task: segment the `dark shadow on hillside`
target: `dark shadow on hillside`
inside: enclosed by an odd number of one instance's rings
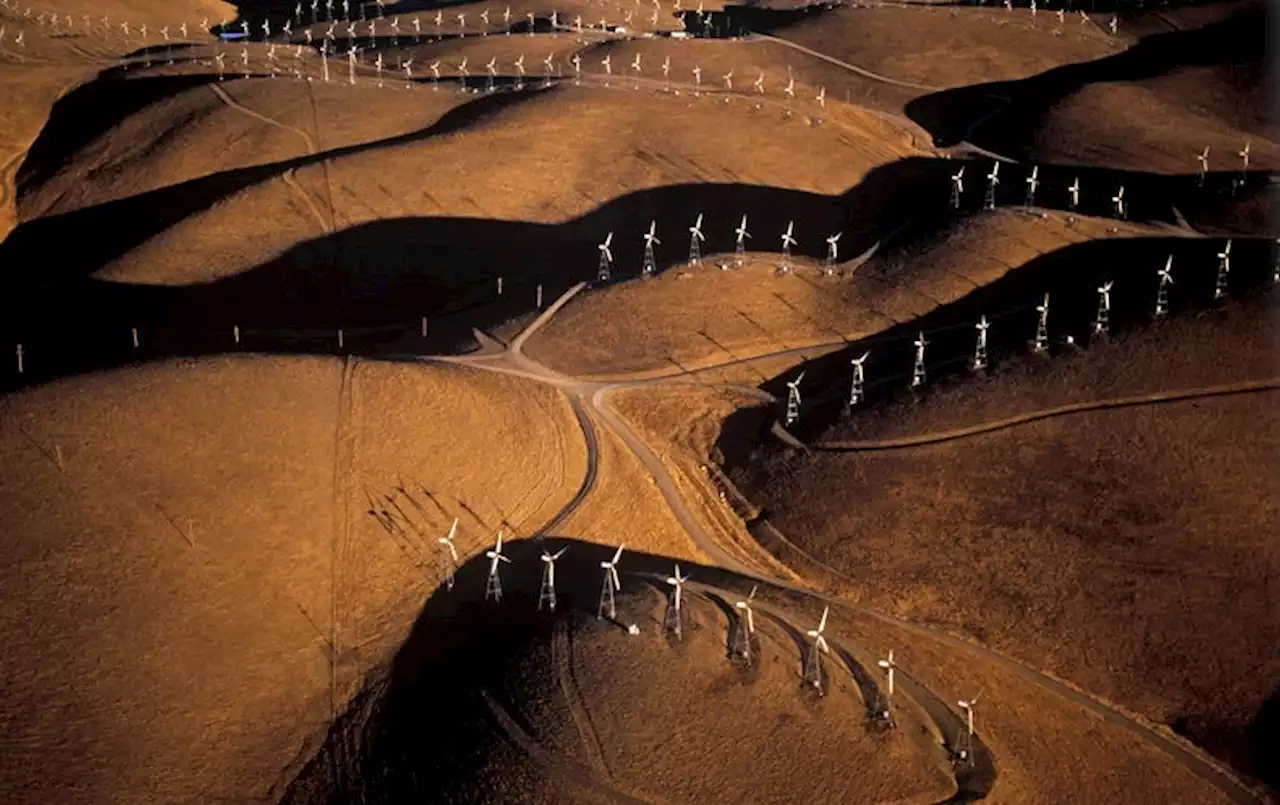
[[[128,71],[116,66],[102,72],[94,80],[76,87],[53,104],[48,120],[26,155],[16,175],[15,186],[19,197],[45,182],[61,169],[66,160],[90,143],[141,110],[193,88],[216,81],[216,75],[168,75],[127,80]]]
[[[90,273],[180,221],[244,189],[281,176],[288,171],[366,151],[397,146],[454,133],[535,96],[540,89],[521,93],[498,93],[482,95],[443,114],[433,125],[417,131],[371,142],[335,148],[312,155],[220,172],[89,207],[21,223],[0,246],[0,261],[29,264],[38,262],[57,269],[42,272],[42,285]],[[30,177],[51,175],[59,169],[68,152],[62,148],[84,144],[75,142],[82,135],[65,133],[83,113],[92,119],[93,111],[121,94],[121,85],[138,84],[144,94],[153,79],[90,84],[62,113],[59,125],[46,126],[22,167]],[[188,83],[181,88],[208,83],[208,79]],[[93,88],[105,91],[106,99],[102,101]],[[64,237],[67,232],[77,233],[75,240]],[[162,90],[174,86],[165,81]]]
[[[687,228],[698,214],[704,214],[705,254],[733,252],[735,225],[747,213],[754,247],[769,251],[789,221],[796,221],[797,256],[822,260],[828,233],[843,232],[842,253],[854,256],[893,231],[895,248],[925,237],[948,222],[948,176],[962,161],[912,158],[877,167],[846,194],[831,196],[768,187],[728,184],[667,186],[621,196],[579,219],[553,225],[468,218],[405,218],[371,222],[300,244],[267,263],[217,282],[181,287],[139,286],[96,281],[86,275],[162,230],[241,189],[318,158],[309,157],[231,171],[90,208],[24,223],[0,247],[0,263],[42,267],[15,276],[0,309],[0,339],[26,345],[26,374],[4,374],[0,387],[10,388],[134,361],[244,349],[265,352],[389,355],[456,351],[471,343],[471,328],[488,329],[534,310],[537,286],[542,286],[544,304],[575,283],[595,279],[599,253],[595,246],[613,231],[614,278],[636,277],[642,262],[642,234],[650,220],[658,221],[658,269],[686,262]],[[1114,173],[1128,182],[1135,215],[1172,221],[1168,201],[1183,198],[1191,211],[1199,197],[1210,210],[1222,202],[1187,178]],[[498,94],[457,109],[426,132],[443,132],[500,108],[509,96]],[[329,156],[430,136],[422,131],[374,144],[327,152]],[[1110,194],[1087,190],[1085,211],[1101,206]],[[1098,171],[1081,174],[1083,187],[1104,183]],[[971,193],[960,214],[969,215],[982,199]],[[1042,181],[1067,183],[1047,166]],[[139,327],[142,347],[133,349],[129,331]],[[230,335],[237,326],[245,338],[237,346]],[[421,337],[421,318],[429,318],[429,335]],[[971,176],[985,167],[970,161]]]
[[[1013,158],[1022,158],[1028,151],[1039,122],[1051,108],[1088,84],[1140,80],[1161,76],[1179,67],[1244,64],[1266,59],[1267,18],[1262,7],[1251,7],[1226,20],[1194,30],[1149,35],[1122,53],[1089,62],[1061,66],[1025,79],[986,83],[941,91],[910,101],[905,109],[908,116],[929,131],[938,147],[948,147],[966,141]]]
[[[807,443],[814,441],[841,417],[852,383],[851,360],[866,352],[864,395],[859,411],[928,393],[928,388],[941,382],[965,382],[976,343],[975,323],[985,315],[990,325],[987,337],[989,371],[998,372],[1002,357],[1026,354],[1037,330],[1037,307],[1046,292],[1050,297],[1049,335],[1054,352],[1087,346],[1099,306],[1098,287],[1105,281],[1114,281],[1110,293],[1110,332],[1151,325],[1158,285],[1157,271],[1173,255],[1172,282],[1167,291],[1171,316],[1212,308],[1220,241],[1180,238],[1138,238],[1090,241],[1072,245],[1041,256],[956,301],[831,354],[809,361],[760,386],[784,400],[787,382],[804,370],[802,419],[789,429]],[[1232,298],[1269,292],[1276,253],[1270,240],[1235,240],[1228,288]],[[730,419],[723,432],[735,440],[717,443],[728,469],[750,469],[756,445],[774,443],[763,429],[773,425],[756,414],[743,417],[755,425],[754,435]],[[919,393],[909,390],[915,354],[914,342],[921,331],[926,337],[926,388]],[[1076,346],[1065,344],[1069,335]]]
[[[1247,730],[1247,742],[1249,750],[1249,770],[1272,788],[1273,792],[1280,792],[1280,688],[1277,688],[1265,702],[1254,717]]]
[[[288,785],[279,800],[284,805],[345,805],[349,803],[494,802],[495,781],[484,777],[490,745],[510,740],[484,700],[489,695],[518,723],[529,708],[514,700],[512,680],[520,678],[520,660],[538,643],[548,641],[557,617],[595,618],[602,579],[599,562],[612,558],[613,548],[573,540],[551,539],[517,541],[503,546],[512,563],[501,566],[502,605],[483,600],[489,561],[480,554],[457,570],[455,589],[437,588],[425,602],[409,634],[385,669],[330,729],[326,742]],[[618,600],[618,640],[655,640],[653,633],[629,637],[622,626],[642,618],[632,613],[636,606],[650,607],[647,595],[641,605],[630,597],[645,584],[644,574],[665,578],[672,570],[671,558],[627,551],[621,560],[622,590]],[[556,565],[557,615],[536,611],[542,571],[541,551],[569,548]],[[680,563],[696,581],[745,592],[750,583],[726,571]],[[573,779],[577,762],[565,757],[565,768],[545,772]]]

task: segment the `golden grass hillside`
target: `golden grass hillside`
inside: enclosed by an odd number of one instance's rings
[[[867,453],[757,454],[754,465],[731,469],[731,474],[789,540],[841,573],[843,587],[873,606],[963,632],[1175,729],[1239,768],[1260,775],[1257,733],[1251,731],[1280,671],[1273,603],[1279,556],[1270,537],[1277,529],[1275,458],[1280,441],[1274,391],[1076,414],[931,446]],[[1204,315],[1183,317],[1064,359],[1002,366],[989,378],[958,383],[933,395],[854,416],[825,437],[866,440],[940,431],[1071,402],[1273,377],[1276,309],[1265,297]]]
[[[336,631],[338,703],[401,637],[424,599],[444,578],[438,538],[458,516],[460,559],[487,548],[499,526],[524,536],[547,521],[572,497],[586,468],[582,439],[567,403],[554,392],[514,379],[435,367],[321,359],[243,357],[157,364],[66,381],[5,398],[0,440],[7,457],[0,496],[9,547],[2,624],[8,646],[0,665],[9,758],[0,777],[11,802],[246,801],[261,798],[323,727],[329,712],[328,642]],[[376,508],[397,509],[398,532],[389,534],[368,511],[372,497]]]
[[[828,194],[842,192],[874,167],[910,153],[909,138],[870,114],[850,123],[863,127],[857,140],[829,125],[814,130],[792,121],[758,115],[743,105],[720,106],[707,98],[689,108],[684,102],[654,93],[565,86],[487,113],[471,126],[441,136],[365,150],[303,167],[288,176],[295,192],[275,195],[283,204],[311,206],[317,236],[326,218],[339,230],[379,220],[431,216],[455,216],[550,223],[574,219],[625,193],[681,183],[737,183],[799,189]],[[107,272],[118,281],[177,284],[233,274],[274,257],[300,237],[283,231],[270,232],[271,209],[258,206],[265,184],[234,192],[216,205],[173,226],[122,257]],[[423,87],[397,93],[405,104],[432,90]],[[796,163],[791,142],[804,142],[809,156]],[[291,82],[279,81],[279,92],[299,91]],[[229,242],[242,241],[228,252]]]
[[[1109,236],[1109,229],[1118,226],[1124,235],[1145,231],[1142,226],[1101,219],[1077,218],[1073,226],[1057,213],[1041,220],[1008,209],[963,220],[924,241],[874,258],[850,273],[831,278],[820,277],[813,261],[802,262],[794,275],[774,277],[778,258],[755,254],[746,268],[720,271],[707,259],[699,270],[669,271],[648,280],[624,283],[578,295],[529,340],[527,354],[565,373],[580,375],[617,375],[696,368],[819,344],[838,344],[878,332],[954,300],[1041,255],[1073,243]],[[579,337],[584,331],[594,334],[589,340]]]

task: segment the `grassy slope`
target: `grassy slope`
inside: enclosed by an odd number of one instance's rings
[[[655,370],[673,370],[672,357],[685,369],[808,345],[862,337],[910,319],[957,298],[1037,256],[1082,240],[1101,237],[1117,222],[1083,218],[1070,228],[1058,214],[1041,221],[1008,210],[967,219],[929,241],[874,259],[848,277],[820,279],[813,268],[802,268],[793,276],[775,277],[773,260],[726,273],[708,266],[691,272],[668,272],[647,281],[618,284],[575,298],[528,342],[527,353],[565,373],[606,375]],[[1121,224],[1122,235],[1142,231],[1138,226]],[[595,334],[590,340],[580,338],[582,331]]]
[[[10,545],[2,630],[9,646],[0,669],[11,748],[1,788],[24,792],[16,802],[187,801],[219,793],[238,802],[261,795],[328,715],[328,672],[321,635],[329,632],[331,552],[339,546],[340,693],[399,640],[420,599],[440,581],[436,536],[461,515],[459,550],[463,557],[482,550],[503,518],[521,533],[542,523],[569,499],[581,478],[584,454],[568,406],[554,395],[510,378],[372,363],[355,363],[344,424],[336,433],[343,365],[333,360],[239,358],[157,365],[59,383],[8,399],[1,437],[8,457],[0,494]],[[388,495],[402,476],[432,492],[443,511],[416,495],[430,516],[413,514],[423,534],[414,544],[393,541],[365,511],[365,490]],[[515,452],[495,450],[494,445],[528,440],[539,449]],[[59,447],[67,469],[60,474],[53,457]],[[187,545],[187,520],[192,521],[194,545]]]
[[[1267,472],[1280,446],[1273,393],[1071,416],[939,446],[879,454],[822,454],[781,456],[752,474],[748,487],[788,537],[850,578],[868,601],[897,612],[958,628],[1160,721],[1174,723],[1213,752],[1249,767],[1243,734],[1280,672],[1280,635],[1268,613],[1280,559],[1269,537],[1279,526],[1275,474]],[[924,401],[858,417],[831,435],[864,438],[938,430],[1076,400],[1260,378],[1274,374],[1275,314],[1263,298],[1220,314],[1179,320],[1062,362],[1010,367],[989,379],[956,386]],[[1231,617],[1221,617],[1223,600],[1233,601]]]
[[[676,183],[732,181],[836,193],[856,183],[866,170],[909,151],[905,136],[895,143],[892,128],[872,116],[849,115],[865,133],[854,152],[843,146],[836,128],[801,129],[737,106],[729,110],[708,100],[687,110],[676,100],[652,94],[568,87],[492,114],[463,131],[422,141],[357,153],[297,170],[297,181],[325,218],[331,196],[339,229],[386,218],[444,215],[550,222],[575,218],[624,193]],[[120,281],[179,284],[237,272],[272,257],[292,243],[318,234],[316,219],[295,232],[268,232],[272,206],[296,204],[298,198],[258,185],[236,193],[219,204],[172,227],[121,258],[104,275]],[[813,157],[792,168],[790,147],[777,136],[790,130],[814,147]],[[395,93],[403,99],[436,94],[421,88]],[[270,97],[260,96],[252,104],[269,112]],[[292,82],[280,81],[277,92],[289,94]],[[277,201],[263,202],[268,191]]]
[[[663,597],[656,591],[632,589],[619,603],[620,616],[639,625],[642,634],[632,638],[617,628],[581,617],[574,629],[572,658],[574,689],[552,693],[575,695],[583,704],[603,751],[604,766],[615,786],[674,802],[937,802],[955,789],[942,751],[928,745],[916,726],[879,736],[863,725],[864,708],[847,672],[833,672],[831,696],[816,703],[800,689],[800,658],[788,635],[762,615],[756,618],[761,652],[759,672],[747,676],[724,658],[727,619],[711,602],[690,593],[685,605],[684,643],[672,648],[662,639]],[[570,746],[577,738],[572,721],[557,713],[557,723],[534,723],[556,743]]]

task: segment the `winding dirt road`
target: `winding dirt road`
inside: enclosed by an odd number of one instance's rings
[[[608,394],[614,390],[676,381],[694,373],[715,370],[718,366],[629,381],[596,382],[565,376],[538,363],[522,353],[525,342],[587,285],[583,282],[569,289],[514,338],[505,353],[476,356],[419,356],[421,360],[470,366],[474,368],[517,375],[561,389],[580,405],[585,399],[598,420],[617,435],[648,470],[671,511],[685,529],[693,543],[719,566],[768,585],[819,599],[839,609],[886,623],[965,651],[1011,671],[1024,680],[1054,694],[1127,731],[1146,744],[1160,750],[1238,805],[1261,805],[1266,801],[1189,742],[1165,733],[1146,722],[1114,708],[1083,691],[991,649],[932,628],[915,624],[772,576],[748,558],[732,554],[702,528],[685,503],[672,477],[652,450],[606,402]],[[588,448],[588,478],[573,501],[537,533],[563,521],[589,494],[599,460],[595,434],[587,418],[579,416]],[[778,353],[788,355],[821,348],[812,346]],[[769,356],[733,360],[729,365],[761,360]],[[844,341],[829,346],[842,346]]]

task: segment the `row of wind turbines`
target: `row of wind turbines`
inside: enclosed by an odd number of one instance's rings
[[[1169,287],[1174,284],[1172,273],[1173,256],[1169,255],[1165,264],[1156,271],[1157,285],[1153,316],[1157,321],[1169,315]],[[861,356],[851,359],[852,379],[844,409],[847,413],[864,401],[866,377],[864,365],[871,353],[866,350]],[[1091,331],[1094,336],[1107,336],[1110,330],[1112,280],[1106,280],[1097,288],[1098,304]],[[983,314],[974,325],[976,336],[969,368],[977,372],[989,367],[988,346],[988,331],[992,325]],[[1043,355],[1048,353],[1050,343],[1048,326],[1050,295],[1045,293],[1036,308],[1037,322],[1032,344],[1033,353]],[[1218,263],[1212,295],[1213,301],[1220,301],[1228,295],[1228,284],[1231,267],[1230,259],[1232,242],[1229,238],[1217,255]],[[915,390],[925,385],[927,377],[926,356],[927,339],[921,330],[913,342],[914,358],[909,388]],[[802,400],[800,388],[805,372],[801,371],[793,380],[787,382],[787,394],[783,424],[789,428],[799,420]],[[1273,266],[1272,285],[1280,285],[1280,260]],[[1074,336],[1066,335],[1065,341],[1069,346],[1075,343]]]
[[[996,188],[1001,184],[1000,173],[1001,161],[995,160],[986,176],[983,209],[990,210],[996,208]],[[1041,184],[1038,165],[1033,165],[1024,179],[1026,186],[1024,209],[1029,210],[1035,205],[1037,191]],[[964,190],[964,176],[967,166],[961,166],[950,178],[951,187],[949,207],[954,210],[960,209]],[[1246,140],[1242,148],[1237,154],[1240,160],[1239,173],[1232,178],[1232,192],[1245,184],[1250,164],[1251,141]],[[1125,195],[1125,186],[1121,183],[1110,201],[1115,218],[1128,219],[1129,203]],[[1078,174],[1066,189],[1069,210],[1073,213],[1078,211],[1081,195],[1080,180]],[[1206,146],[1198,156],[1197,186],[1204,187],[1209,173],[1209,159],[1210,147]]]
[[[730,627],[729,654],[731,659],[750,665],[757,660],[754,608],[759,586],[755,584],[746,596],[733,602],[736,617]],[[809,640],[803,660],[802,678],[820,697],[829,691],[822,659],[832,651],[825,635],[831,608],[826,606],[815,628],[804,632]],[[663,627],[665,633],[677,640],[683,640],[685,585],[693,579],[675,562],[672,575],[662,579],[670,589]],[[598,618],[617,622],[617,595],[621,590],[619,567],[626,545],[619,545],[611,557],[600,562],[602,581],[597,614]],[[556,551],[545,549],[539,555],[542,566],[536,610],[554,613],[557,607],[556,564],[570,548],[565,546]],[[503,596],[502,567],[512,563],[512,559],[503,553],[504,536],[499,530],[494,546],[484,553],[488,563],[484,594],[484,601],[500,604]],[[890,704],[895,693],[895,676],[900,668],[891,649],[884,658],[877,661],[887,680],[887,696],[875,706],[874,718],[887,725],[892,723]],[[446,589],[453,592],[459,559],[455,543],[459,521],[455,518],[447,534],[437,540],[441,543]],[[962,733],[955,749],[957,760],[971,762],[974,728],[974,707],[980,695],[957,702],[965,714],[966,732]],[[633,635],[640,631],[633,623],[628,630]]]
[[[641,277],[651,276],[657,271],[656,248],[661,242],[657,235],[656,220],[651,220],[648,230],[642,236],[644,244],[644,254],[641,269]],[[702,229],[704,216],[700,213],[688,230],[690,234],[688,264],[695,267],[702,265],[702,244],[707,241]],[[778,274],[790,273],[793,269],[792,248],[800,244],[794,235],[795,221],[791,220],[781,235],[781,260],[778,267]],[[612,247],[614,232],[610,231],[603,242],[597,244],[599,255],[597,281],[606,282],[611,279],[614,266]],[[740,268],[746,264],[746,241],[752,237],[747,227],[748,219],[744,213],[738,227],[734,228],[735,246],[734,267]],[[839,255],[838,245],[842,232],[826,237],[827,255],[822,271],[827,275],[834,274]],[[730,267],[726,263],[722,268]]]

